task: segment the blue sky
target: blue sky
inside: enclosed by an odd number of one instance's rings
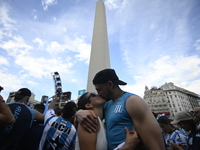
[[[78,95],[78,91],[86,88],[92,37],[95,9],[97,0],[25,0],[0,0],[0,84],[5,89],[0,93],[7,99],[9,92],[16,91],[20,88],[27,87],[36,95],[35,99],[39,101],[43,95],[52,96],[54,93],[54,82],[51,73],[57,71],[60,73],[63,91],[72,91],[72,99],[76,99]],[[143,97],[145,85],[149,87],[155,86],[159,87],[166,82],[172,82],[178,86],[194,92],[200,94],[200,8],[200,0],[170,0],[166,1],[160,0],[104,0],[106,8],[108,36],[110,53],[111,67],[115,69],[120,79],[125,81],[129,84],[122,86],[124,90],[135,93]]]

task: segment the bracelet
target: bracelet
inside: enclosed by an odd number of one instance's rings
[[[5,100],[1,100],[0,103],[6,102],[5,101]]]

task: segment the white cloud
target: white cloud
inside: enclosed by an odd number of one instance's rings
[[[76,81],[77,83],[77,79],[72,79],[71,81],[75,83]]]
[[[23,80],[20,80],[20,77],[16,76],[17,75],[12,75],[6,72],[2,72],[2,69],[0,72],[0,78],[4,80],[1,80],[0,85],[5,88],[4,89],[1,93],[5,99],[8,97],[8,93],[11,92],[16,91],[16,89],[19,89],[22,85]]]
[[[35,9],[32,10],[33,19],[36,20],[38,19],[38,16],[36,14],[39,12]]]
[[[43,9],[46,11],[48,10],[48,6],[52,5],[57,4],[57,0],[42,0]]]
[[[9,30],[14,29],[13,23],[14,25],[15,21],[9,17],[9,9],[4,3],[3,5],[3,1],[0,6],[0,16],[1,20],[0,18],[0,24],[3,25],[3,29],[5,30]]]
[[[199,77],[200,75],[200,58],[196,57],[198,56],[183,57],[179,56],[181,57],[172,58],[169,56],[165,56],[161,58],[150,64],[147,70],[142,73],[147,75],[142,75],[145,77],[145,81],[149,81],[147,82],[151,85],[156,83],[156,85],[160,84],[163,82],[172,82],[179,83],[192,81]]]
[[[200,58],[197,56],[184,57],[182,56],[176,58],[172,58],[169,56],[165,56],[143,68],[143,72],[139,72],[142,74],[136,74],[138,75],[133,74],[133,77],[135,81],[135,85],[128,85],[122,88],[128,91],[131,91],[140,96],[143,98],[145,85],[150,86],[148,87],[156,86],[160,87],[162,85],[166,82],[173,82],[175,85],[186,89],[197,93],[200,93],[199,87],[200,79]]]
[[[74,46],[76,46],[76,51],[80,54],[78,54],[74,56],[77,57],[79,61],[86,61],[84,62],[89,63],[90,54],[91,50],[91,45],[84,42],[84,40],[79,38],[76,38],[74,42],[73,43]]]
[[[151,30],[157,28],[158,25],[157,25],[153,23],[150,25],[150,28]]]
[[[64,46],[55,41],[54,42],[50,42],[52,43],[47,47],[47,51],[52,54],[61,53],[59,52],[64,52],[65,48]]]
[[[0,42],[3,38],[3,31],[0,30]]]
[[[39,49],[43,48],[44,46],[45,41],[44,43],[40,38],[36,38],[32,41],[39,44]]]
[[[29,85],[37,85],[37,83],[33,81],[32,82],[27,74],[25,74],[25,71],[20,72],[22,73],[16,74],[12,74],[8,73],[8,70],[6,69],[3,70],[1,67],[0,74],[0,78],[5,80],[1,80],[0,85],[5,88],[4,89],[1,93],[1,94],[4,98],[6,101],[8,97],[10,92],[14,92],[19,89],[23,87],[27,87],[25,85],[27,82],[29,87]]]
[[[34,15],[34,20],[36,20],[38,18],[37,15]]]
[[[200,80],[196,80],[191,82],[185,82],[184,84],[184,82],[180,84],[180,87],[182,87],[186,89],[196,93],[199,94],[200,94],[199,86],[200,84]]]
[[[38,85],[38,83],[33,81],[27,80],[26,82],[30,85]]]
[[[74,56],[80,61],[85,61],[85,63],[89,63],[90,52],[91,50],[91,45],[86,43],[84,40],[84,37],[78,37],[73,40],[68,37],[64,37],[66,38],[63,40],[67,42],[65,44],[61,44],[55,41],[50,44],[47,48],[47,51],[52,54],[58,54],[64,52],[70,52],[70,51],[78,53]]]
[[[49,76],[49,72],[52,72],[56,70],[59,72],[68,73],[70,73],[69,68],[70,68],[74,65],[72,63],[67,60],[63,61],[58,58],[57,59],[53,59],[37,58],[33,58],[30,56],[18,55],[15,62],[16,62],[16,64],[20,65],[23,69],[27,71],[29,75],[34,77],[37,78],[41,78]]]
[[[12,56],[17,57],[15,56],[22,54],[20,55],[25,55],[30,52],[28,51],[34,48],[33,47],[29,45],[27,45],[22,37],[18,36],[14,36],[13,39],[14,40],[10,40],[6,42],[3,42],[0,46],[2,48],[8,51],[9,55]]]
[[[200,50],[200,39],[196,40],[196,41],[194,45],[196,49],[196,50]]]
[[[105,1],[105,5],[109,8],[108,9],[112,10],[117,9],[121,8],[120,9],[124,7],[125,7],[125,5],[129,2],[126,0],[109,0]]]
[[[0,65],[5,65],[9,66],[9,61],[4,57],[0,55]]]
[[[145,84],[144,84],[137,82],[136,84],[132,85],[119,86],[125,91],[130,92],[135,94],[143,98],[144,92]]]
[[[49,72],[55,71],[55,70],[66,73],[70,73],[69,68],[71,68],[73,64],[70,61],[71,58],[70,57],[66,57],[65,60],[62,60],[58,58],[55,59],[35,58],[31,55],[30,50],[34,48],[33,47],[26,44],[24,40],[24,39],[19,36],[16,36],[12,38],[14,39],[7,42],[4,42],[0,47],[8,51],[8,54],[13,57],[16,64],[22,67],[23,70],[19,71],[21,72],[20,74],[32,76],[36,78],[40,78],[45,77],[49,75]],[[43,46],[44,42],[41,39],[37,38],[33,41],[39,43],[40,46]],[[53,44],[52,48],[57,49],[57,45],[59,51],[62,47],[58,44]],[[21,71],[25,70],[25,72],[24,73]]]

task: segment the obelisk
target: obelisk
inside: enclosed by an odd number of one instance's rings
[[[94,22],[93,33],[91,49],[90,61],[89,66],[88,77],[87,88],[87,92],[96,92],[96,91],[93,84],[92,85],[92,80],[95,74],[101,70],[106,68],[110,68],[110,59],[108,41],[107,28],[106,17],[105,6],[103,0],[99,0],[96,4],[96,9]]]

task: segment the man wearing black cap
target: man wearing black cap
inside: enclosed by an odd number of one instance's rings
[[[93,83],[98,94],[107,101],[104,106],[104,113],[106,124],[106,132],[108,143],[108,150],[112,150],[125,140],[126,134],[124,127],[128,127],[129,130],[136,129],[142,141],[146,147],[151,150],[164,150],[165,148],[164,142],[162,137],[162,133],[156,120],[152,113],[143,99],[138,96],[134,94],[123,91],[118,85],[126,85],[127,83],[120,80],[113,69],[104,69],[96,74],[93,80]],[[82,122],[82,126],[85,126],[86,130],[90,130],[95,131],[95,128],[92,128],[96,118],[95,114],[89,117],[89,112],[83,112],[83,110],[76,115],[82,119],[78,120],[85,120]],[[88,123],[84,124],[90,118],[92,118]],[[90,125],[85,125],[88,124]]]
[[[23,89],[20,89],[15,93],[14,98],[15,102],[13,103],[9,103],[8,105],[12,113],[16,120],[15,123],[5,127],[0,127],[0,149],[3,150],[16,150],[19,146],[19,144],[23,136],[31,126],[33,120],[44,121],[44,115],[33,109],[31,109],[26,105],[28,102],[31,95],[31,91],[30,90],[26,88],[21,88]]]

